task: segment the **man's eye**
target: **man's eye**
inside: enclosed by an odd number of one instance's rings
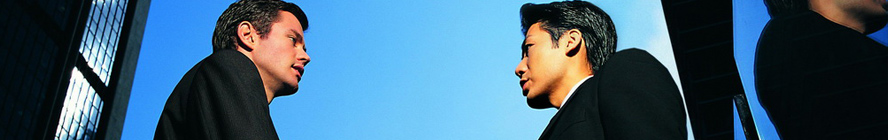
[[[529,55],[529,47],[533,46],[535,44],[526,44],[522,46],[522,57],[528,57]]]

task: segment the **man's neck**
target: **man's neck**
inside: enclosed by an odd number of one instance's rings
[[[864,22],[863,17],[859,17],[849,13],[845,11],[833,4],[828,3],[825,1],[811,1],[811,10],[819,14],[825,18],[837,24],[847,27],[856,31],[863,34],[866,30],[866,26]]]
[[[587,77],[593,75],[591,68],[569,70],[558,84],[558,88],[556,88],[554,92],[549,95],[550,103],[556,108],[560,109],[564,100],[567,100],[566,97],[572,90],[573,86],[577,84]]]
[[[264,85],[265,89],[265,91],[268,103],[270,104],[275,95],[273,91],[275,90],[272,90],[267,86]]]
[[[262,80],[265,93],[267,100],[268,103],[271,104],[270,103],[274,97],[275,94],[274,89],[279,89],[278,86],[273,85],[269,85],[269,83],[274,83],[273,81],[269,81],[270,77],[266,75],[263,69],[259,68],[257,64],[257,69],[260,75],[261,80]],[[247,56],[251,61],[253,60],[252,53],[243,49],[243,48],[238,46],[236,50]]]

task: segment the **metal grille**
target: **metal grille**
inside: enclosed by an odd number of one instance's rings
[[[87,61],[89,66],[93,68],[93,72],[97,74],[102,81],[107,86],[114,60],[113,59],[116,54],[117,47],[120,34],[120,30],[124,16],[127,0],[93,0],[93,4],[91,8],[90,16],[83,39],[83,43],[79,50]]]
[[[93,139],[100,116],[103,105],[102,99],[98,95],[95,90],[89,84],[78,69],[73,69],[72,75],[64,105],[56,134],[56,139]]]
[[[79,52],[81,53],[87,64],[92,70],[83,73],[93,73],[98,76],[102,83],[91,83],[86,80],[81,72],[77,69],[72,70],[72,75],[59,122],[55,138],[58,139],[94,139],[102,108],[104,103],[92,85],[103,85],[98,87],[104,87],[108,86],[111,73],[116,53],[121,29],[125,15],[127,0],[93,0],[89,16]]]

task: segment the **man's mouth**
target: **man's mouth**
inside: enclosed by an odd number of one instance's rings
[[[527,80],[521,80],[520,79],[519,84],[522,89],[524,96],[527,96],[527,92],[528,90],[526,84],[529,81]]]
[[[304,72],[304,66],[300,65],[295,65],[291,67],[295,70],[296,70],[296,75],[294,76],[296,76],[298,81],[301,81],[301,77]]]

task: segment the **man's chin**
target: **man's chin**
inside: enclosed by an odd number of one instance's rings
[[[534,98],[530,97],[527,98],[527,102],[528,106],[534,109],[542,109],[554,107],[549,101],[548,97],[544,97],[546,96],[542,97],[538,97]]]
[[[288,86],[282,88],[281,91],[275,93],[275,97],[283,96],[287,96],[295,94],[298,90],[299,89],[298,85],[294,86],[292,86],[288,85]]]
[[[870,34],[880,30],[885,27],[888,22],[888,4],[883,4],[882,6],[884,11],[886,11],[887,12],[883,12],[875,13],[867,19],[866,20],[867,24],[864,24],[866,29],[863,34]]]
[[[287,96],[295,94],[298,90],[298,88],[296,89],[294,89],[290,91],[285,92],[281,92],[283,93],[279,96]]]
[[[880,30],[885,27],[886,24],[888,24],[888,15],[882,15],[878,16],[874,16],[874,17],[869,19],[868,22],[870,23],[865,24],[866,31],[864,31],[864,34],[870,34]]]

